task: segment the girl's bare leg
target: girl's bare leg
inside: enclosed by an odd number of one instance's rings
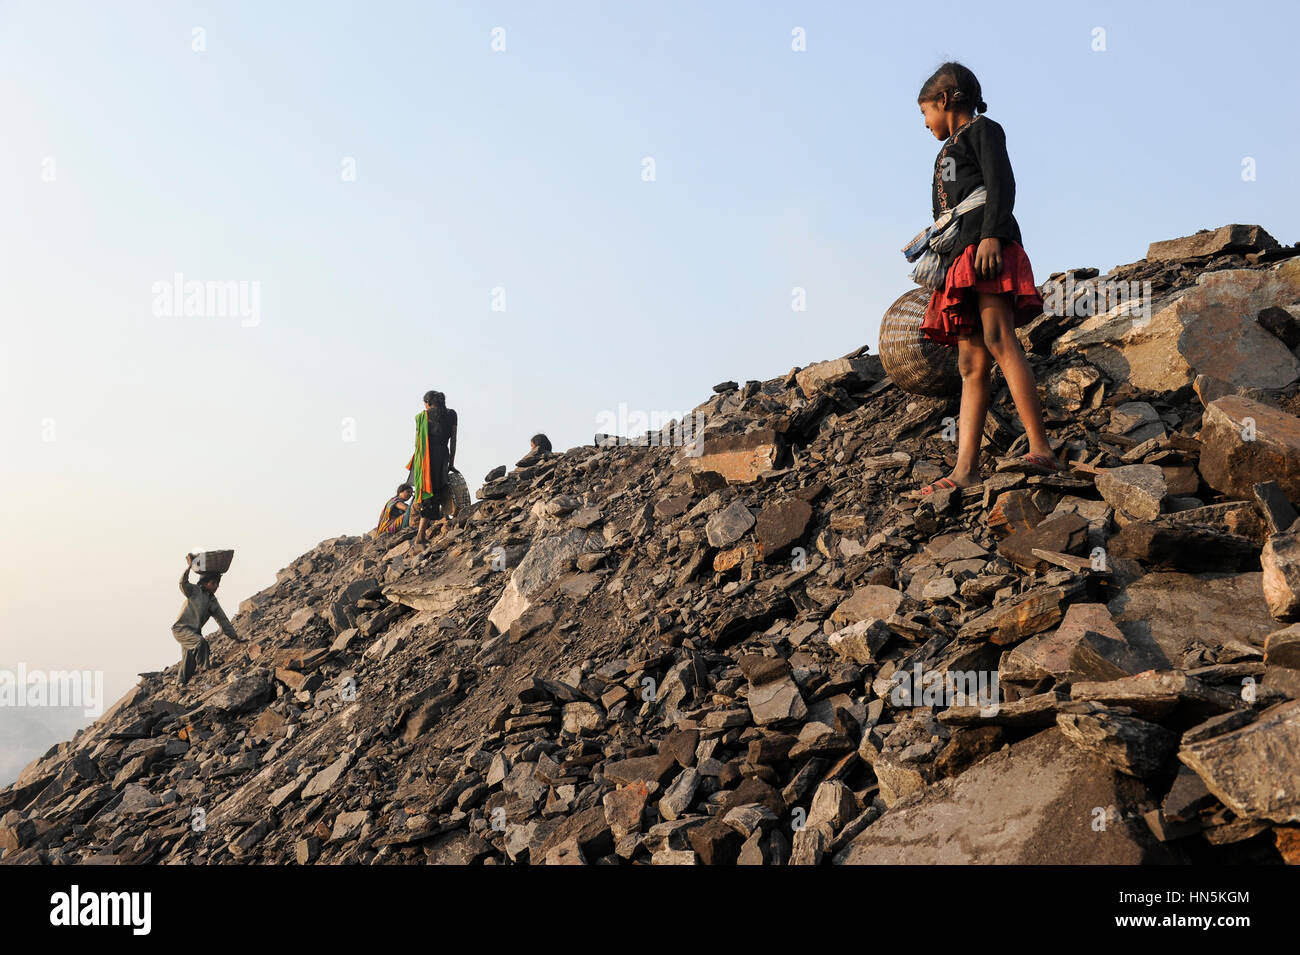
[[[1033,373],[1015,333],[1014,316],[1011,305],[1011,293],[981,293],[977,300],[983,328],[983,344],[1002,371],[1029,441],[1029,453],[1056,459],[1048,441]],[[966,419],[965,397],[963,395],[962,420]]]
[[[959,339],[957,361],[959,373],[962,379],[962,392],[959,418],[957,463],[949,478],[960,487],[974,484],[980,481],[979,455],[990,396],[989,375],[993,358],[978,330],[971,337]]]

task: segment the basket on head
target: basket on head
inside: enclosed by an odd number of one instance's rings
[[[956,349],[935,343],[924,336],[920,328],[931,294],[927,289],[917,288],[904,293],[887,309],[881,324],[879,342],[880,358],[886,372],[894,383],[905,392],[919,396],[944,397],[957,393],[960,389],[961,381],[956,362]]]
[[[207,551],[196,554],[193,564],[193,569],[200,573],[210,573],[223,574],[228,571],[233,559],[234,550],[217,550],[215,551]]]

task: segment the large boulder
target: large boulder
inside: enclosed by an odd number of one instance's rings
[[[417,574],[402,578],[384,587],[382,592],[391,601],[419,611],[442,615],[448,614],[463,600],[480,592],[483,587],[474,585],[474,581],[466,570],[457,568],[433,578],[423,577]]]
[[[1178,746],[1179,735],[1155,723],[1110,712],[1102,706],[1086,712],[1065,712],[1057,714],[1057,725],[1064,735],[1083,750],[1093,753],[1128,775],[1143,778],[1165,773]]]
[[[1143,390],[1172,391],[1191,383],[1199,372],[1240,387],[1282,388],[1300,376],[1300,361],[1278,337],[1261,327],[1256,318],[1263,309],[1300,300],[1300,258],[1291,258],[1267,269],[1232,269],[1201,273],[1195,285],[1166,302],[1151,314],[1119,307],[1090,318],[1059,337],[1052,348],[1055,355],[1080,353],[1114,380],[1126,380]]]
[[[1179,759],[1199,775],[1209,790],[1240,818],[1266,820],[1278,823],[1300,823],[1300,701],[1290,701],[1271,708],[1257,720],[1242,728],[1184,745],[1178,753]]]
[[[545,538],[534,544],[511,574],[510,579],[488,618],[500,633],[504,633],[531,605],[530,599],[571,571],[577,556],[603,549],[605,543],[601,533],[574,528],[562,534]]]
[[[1254,484],[1275,481],[1290,500],[1300,500],[1300,418],[1273,407],[1241,396],[1229,395],[1211,402],[1205,410],[1199,437],[1202,447],[1199,463],[1200,473],[1208,485],[1226,496],[1243,500],[1252,500]]]
[[[774,468],[781,453],[781,437],[772,429],[761,429],[741,434],[704,435],[696,454],[688,458],[690,467],[694,472],[714,472],[720,475],[729,483],[749,483],[757,480],[765,472]]]
[[[811,399],[824,389],[838,387],[851,391],[859,390],[864,386],[878,381],[884,374],[880,358],[873,356],[860,358],[841,358],[812,364],[796,373],[796,381],[805,398]]]
[[[891,810],[857,836],[835,858],[836,864],[1012,864],[1051,865],[1167,863],[1180,860],[1156,841],[1140,816],[1150,808],[1146,787],[1094,754],[1078,748],[1053,727],[987,757],[964,773],[931,786],[919,800]]]
[[[1115,621],[1131,642],[1153,640],[1173,667],[1182,666],[1185,655],[1194,655],[1205,649],[1221,655],[1226,649],[1233,658],[1245,656],[1253,647],[1257,651],[1277,626],[1260,597],[1262,585],[1260,573],[1225,574],[1221,573],[1191,574],[1172,572],[1152,572],[1131,583],[1108,604]]]
[[[1095,682],[1078,682],[1070,688],[1071,713],[1074,703],[1091,704],[1104,708],[1128,710],[1139,719],[1158,722],[1166,726],[1180,726],[1185,728],[1213,717],[1246,709],[1248,705],[1240,695],[1233,692],[1231,686],[1221,688],[1187,675],[1182,669],[1146,672],[1133,676]]]
[[[1213,230],[1205,229],[1188,236],[1150,243],[1146,257],[1150,261],[1175,261],[1180,259],[1216,255],[1231,252],[1259,251],[1279,248],[1279,243],[1268,232],[1258,225],[1230,224]]]
[[[1061,684],[1113,679],[1168,665],[1164,655],[1149,634],[1134,633],[1131,638],[1119,628],[1105,604],[1080,603],[1069,606],[1061,623],[1055,630],[1034,636],[1004,654],[998,671],[1001,681],[1034,685],[1049,678]]]
[[[201,698],[202,703],[211,709],[234,714],[249,711],[257,708],[270,700],[276,691],[272,671],[265,668],[256,668],[237,675],[229,682],[216,687]]]

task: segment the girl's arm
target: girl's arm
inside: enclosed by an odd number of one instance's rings
[[[971,129],[971,145],[981,170],[987,195],[983,211],[983,222],[979,239],[1008,236],[1012,234],[1011,221],[1015,195],[1015,182],[1005,143],[1005,133],[1001,127],[991,121]]]

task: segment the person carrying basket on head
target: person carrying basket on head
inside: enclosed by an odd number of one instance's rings
[[[198,585],[189,582],[189,576],[196,555],[186,554],[187,566],[180,579],[180,589],[187,599],[172,629],[173,638],[184,648],[177,683],[183,687],[199,667],[207,668],[210,661],[210,646],[201,631],[209,618],[215,618],[222,632],[234,641],[243,642],[215,597],[221,578],[221,573],[201,572]]]

